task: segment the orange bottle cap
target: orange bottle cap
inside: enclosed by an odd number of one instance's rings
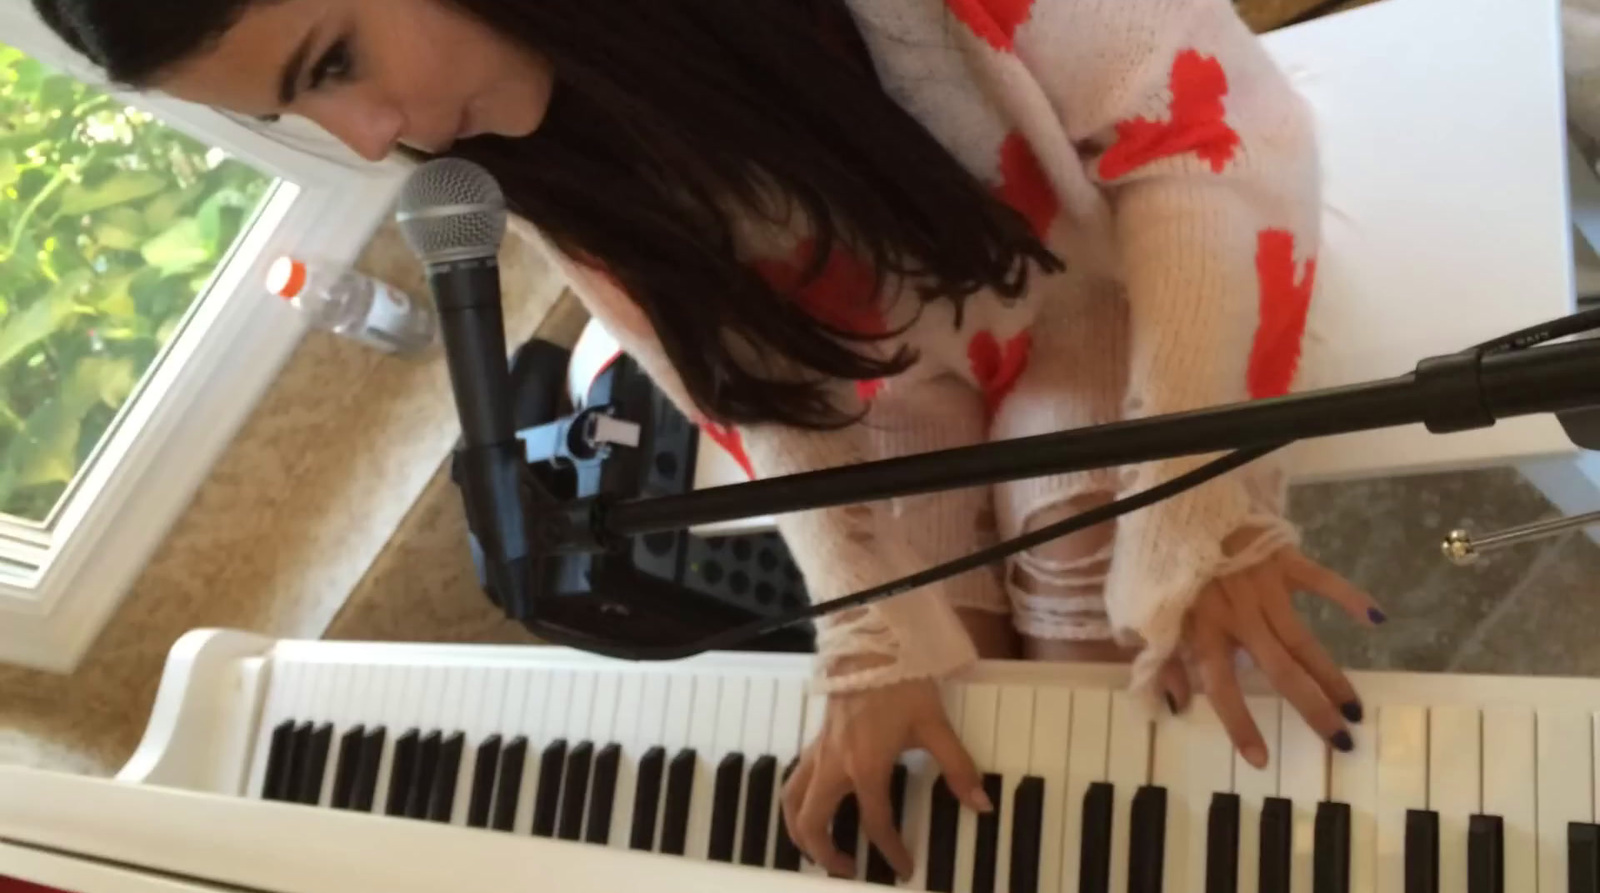
[[[304,288],[307,280],[307,269],[304,263],[289,257],[282,257],[272,263],[267,275],[267,287],[273,294],[286,299],[296,298]]]

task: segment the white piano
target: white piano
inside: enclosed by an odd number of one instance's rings
[[[300,893],[469,889],[704,891],[710,889],[813,891],[895,885],[844,809],[834,822],[834,837],[859,857],[855,879],[826,879],[789,848],[775,802],[784,771],[817,727],[819,701],[807,695],[805,657],[721,654],[668,665],[626,664],[557,649],[275,641],[228,631],[194,631],[174,647],[143,743],[114,782],[0,767],[0,875],[75,893],[231,889]],[[917,870],[904,889],[1010,893],[1360,893],[1600,891],[1600,733],[1600,681],[1363,674],[1355,678],[1368,710],[1353,755],[1332,754],[1289,709],[1265,694],[1250,702],[1274,752],[1266,772],[1241,763],[1203,701],[1186,717],[1153,716],[1121,690],[1120,668],[992,662],[946,685],[947,707],[999,807],[990,819],[956,808],[921,754],[907,755],[894,792]]]

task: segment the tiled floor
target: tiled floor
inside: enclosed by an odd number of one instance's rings
[[[1374,633],[1358,629],[1324,604],[1304,604],[1323,639],[1341,662],[1355,668],[1507,674],[1600,675],[1600,547],[1581,533],[1492,553],[1473,568],[1458,568],[1442,558],[1438,544],[1450,530],[1462,526],[1482,534],[1555,515],[1541,495],[1513,471],[1500,470],[1302,487],[1292,495],[1292,514],[1304,527],[1307,553],[1366,587],[1381,601],[1392,620]]]

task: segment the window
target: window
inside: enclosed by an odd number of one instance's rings
[[[23,0],[0,0],[0,250],[0,661],[65,671],[75,665],[303,333],[299,321],[268,299],[260,285],[266,264],[285,252],[349,263],[385,215],[404,171],[403,165],[366,165],[320,134],[275,125],[273,137],[223,115],[153,95],[122,95],[50,35]]]

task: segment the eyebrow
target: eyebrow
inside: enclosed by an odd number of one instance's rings
[[[284,65],[280,78],[278,94],[278,101],[281,106],[286,106],[292,103],[297,95],[301,72],[310,53],[315,36],[315,30],[304,37]]]

